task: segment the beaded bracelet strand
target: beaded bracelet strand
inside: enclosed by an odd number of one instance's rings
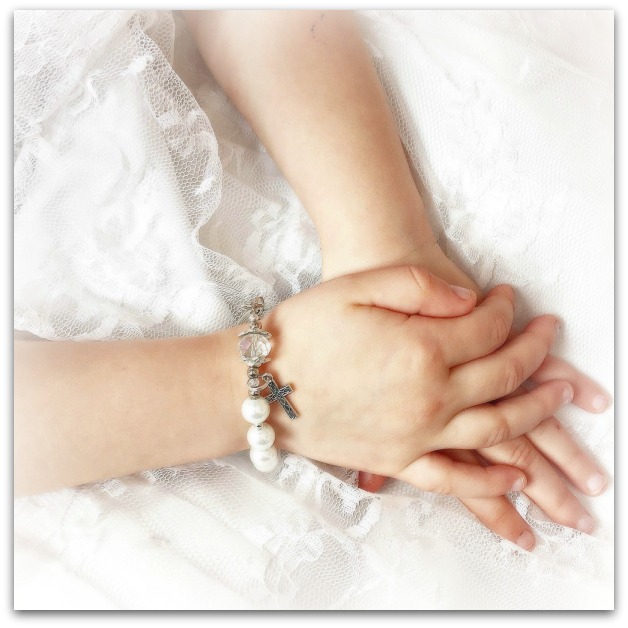
[[[247,383],[249,394],[242,404],[241,411],[243,418],[252,424],[247,433],[247,440],[250,446],[250,457],[254,466],[261,472],[271,472],[277,467],[279,461],[278,450],[274,447],[275,433],[271,425],[265,422],[270,412],[270,403],[277,400],[292,421],[298,416],[285,397],[293,391],[290,385],[279,387],[270,373],[260,374],[260,365],[270,361],[268,357],[271,349],[270,333],[262,329],[260,320],[264,310],[264,298],[256,297],[250,305],[249,329],[239,334],[239,348],[242,361],[247,365]],[[264,398],[261,393],[267,386],[271,392]]]

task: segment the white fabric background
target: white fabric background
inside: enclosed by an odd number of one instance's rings
[[[15,17],[15,329],[47,339],[106,340],[204,334],[239,322],[239,306],[258,293],[273,305],[320,280],[318,237],[307,214],[261,145],[204,68],[179,16],[168,11],[17,11]],[[598,498],[581,497],[599,523],[592,537],[552,523],[522,495],[515,501],[540,540],[530,555],[481,527],[455,499],[426,494],[391,480],[377,496],[356,489],[356,473],[285,454],[281,468],[269,477],[256,473],[244,452],[225,459],[157,471],[15,501],[15,608],[245,609],[569,609],[613,607],[613,489]],[[367,11],[357,13],[436,231],[446,251],[485,288],[506,281],[517,287],[519,324],[544,311],[559,315],[564,325],[555,351],[613,392],[613,20],[611,11]],[[558,416],[610,474],[613,470],[613,408],[596,417],[569,406]]]

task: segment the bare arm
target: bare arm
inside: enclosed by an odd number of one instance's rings
[[[433,237],[383,90],[352,13],[343,11],[185,11],[186,19],[206,63],[231,100],[247,119],[264,145],[269,151],[310,214],[322,240],[324,278],[396,261],[408,251],[431,245]]]
[[[94,342],[46,342],[16,341],[15,346],[15,404],[14,429],[15,495],[35,493],[124,475],[142,470],[170,466],[227,455],[246,447],[246,422],[242,420],[232,389],[232,371],[240,366],[234,329],[204,337],[138,341]]]
[[[510,433],[519,434],[566,400],[563,393],[572,391],[567,382],[550,382],[498,409],[508,425],[496,435],[495,407],[484,402],[509,394],[519,383],[510,376],[521,364],[522,377],[542,362],[554,337],[555,318],[546,315],[530,322],[528,342],[505,342],[514,309],[514,292],[506,286],[498,287],[480,308],[471,292],[461,294],[423,268],[406,266],[360,273],[325,282],[284,301],[268,314],[263,325],[273,336],[271,371],[281,383],[294,383],[293,403],[303,418],[293,423],[275,403],[271,405],[269,421],[276,433],[277,447],[329,463],[386,472],[431,490],[461,491],[466,496],[502,495],[524,476],[518,470],[498,465],[489,469],[453,465],[430,453],[469,440],[478,447]],[[240,406],[246,395],[246,370],[237,352],[237,334],[245,325],[203,337],[142,341],[90,342],[17,342],[15,354],[15,453],[17,494],[22,495],[119,476],[143,470],[223,456],[247,447],[248,423],[240,417]],[[343,376],[342,385],[329,383],[329,363]],[[458,338],[471,336],[478,342],[463,346]],[[477,411],[486,413],[484,422],[476,416]]]
[[[481,289],[444,254],[435,241],[382,88],[352,14],[338,11],[211,11],[186,13],[187,22],[208,67],[265,145],[313,219],[321,238],[324,280],[350,272],[377,267],[410,263],[422,265],[450,283],[470,288],[482,299]],[[529,435],[540,449],[585,493],[587,478],[597,475],[595,462],[578,449],[552,416],[545,423],[546,431]],[[530,487],[530,493],[555,521],[575,526],[584,510],[540,453],[527,440],[524,447],[546,464]],[[567,364],[550,356],[533,376],[537,384],[558,376],[575,384],[575,403],[588,411],[596,411],[593,400],[605,391]],[[486,504],[467,504],[494,531],[514,540],[526,526],[506,499]],[[523,450],[519,439],[502,448],[500,460],[517,464],[516,452]],[[573,465],[575,459],[584,460],[583,464]],[[372,488],[381,485],[380,477]]]

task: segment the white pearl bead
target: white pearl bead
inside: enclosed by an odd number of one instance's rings
[[[277,449],[273,446],[263,451],[250,449],[250,458],[256,469],[262,472],[268,472],[272,471],[277,467],[279,460]]]
[[[252,425],[247,432],[247,439],[251,448],[260,451],[264,451],[273,445],[275,438],[275,432],[271,425],[267,423],[263,423],[259,425]]]
[[[269,403],[262,396],[254,399],[246,398],[242,404],[241,410],[243,418],[254,425],[262,423],[269,416],[270,408]]]

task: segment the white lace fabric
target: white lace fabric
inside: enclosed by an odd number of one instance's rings
[[[206,334],[240,322],[242,305],[258,294],[271,306],[320,281],[320,247],[311,220],[263,147],[205,68],[179,14],[166,11],[16,11],[15,26],[15,329],[49,340],[109,340]],[[613,489],[596,498],[580,497],[598,521],[592,537],[553,523],[523,495],[514,501],[539,538],[535,551],[527,554],[483,527],[453,498],[427,494],[392,480],[375,496],[356,488],[356,473],[284,453],[280,470],[268,476],[255,472],[245,451],[223,459],[158,470],[15,501],[15,608],[236,609],[572,609],[613,607]],[[555,351],[613,392],[613,21],[611,11],[363,11],[358,17],[435,229],[447,253],[485,288],[507,281],[518,288],[517,323],[549,311],[561,317],[564,329]],[[570,405],[557,416],[609,474],[613,469],[613,411],[594,417]]]

